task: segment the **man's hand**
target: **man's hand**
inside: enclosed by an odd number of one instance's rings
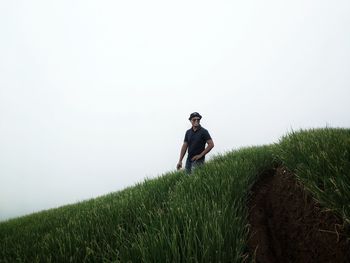
[[[179,162],[178,163],[176,167],[178,171],[180,169],[182,168],[182,162],[181,161]]]
[[[203,157],[200,153],[199,155],[196,155],[190,160],[195,161],[196,161],[202,158]]]

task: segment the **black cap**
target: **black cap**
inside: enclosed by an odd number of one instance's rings
[[[189,120],[190,120],[195,117],[199,117],[201,120],[202,116],[197,112],[194,112],[190,114]]]

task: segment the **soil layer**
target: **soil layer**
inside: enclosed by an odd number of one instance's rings
[[[323,207],[317,202],[312,197],[297,181],[294,174],[293,174],[283,167],[278,168],[265,171],[260,177],[256,184],[252,187],[248,204],[249,210],[250,235],[248,243],[250,255],[259,263],[317,262],[317,263],[330,262],[350,262],[350,243],[345,231],[342,220],[333,213]]]

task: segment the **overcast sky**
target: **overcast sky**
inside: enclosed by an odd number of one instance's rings
[[[319,127],[350,127],[350,1],[245,1],[166,1],[162,0],[134,1],[30,1],[0,1],[0,220],[95,197],[130,186],[148,177],[152,178],[175,169],[185,132],[190,126],[188,119],[190,112],[197,111],[203,115],[202,126],[208,129],[216,145],[207,157],[245,146],[260,145],[277,142],[280,137],[292,129]]]

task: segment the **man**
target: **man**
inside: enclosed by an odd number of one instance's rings
[[[208,131],[200,125],[200,121],[202,117],[198,112],[195,112],[190,115],[189,119],[192,125],[192,128],[186,131],[184,142],[181,149],[179,163],[178,161],[177,167],[178,171],[182,166],[182,160],[188,148],[188,154],[185,167],[187,172],[191,173],[192,169],[196,166],[203,164],[205,160],[205,155],[215,146]],[[206,148],[205,147],[206,144],[208,144]]]

